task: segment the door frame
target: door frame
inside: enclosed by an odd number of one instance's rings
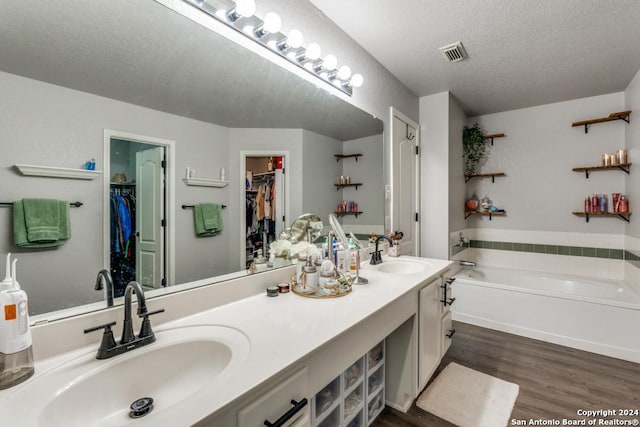
[[[397,227],[397,219],[394,214],[395,209],[394,202],[394,196],[395,192],[394,185],[394,167],[395,163],[394,152],[394,119],[397,118],[415,128],[416,132],[415,136],[419,154],[415,156],[416,166],[415,189],[416,187],[415,197],[416,209],[418,214],[418,220],[415,225],[415,235],[414,252],[415,256],[420,256],[420,235],[422,215],[419,210],[420,208],[420,178],[421,174],[420,167],[420,156],[422,155],[421,136],[421,130],[419,124],[400,111],[395,107],[391,106],[389,115],[390,155],[390,227],[390,233]]]
[[[165,147],[167,165],[166,170],[165,228],[165,253],[166,265],[165,276],[168,286],[175,283],[175,202],[175,169],[174,164],[176,157],[175,141],[166,139],[108,129],[104,129],[103,160],[104,158],[103,171],[103,267],[110,271],[110,192],[111,170],[110,164],[111,146],[111,139],[118,139]]]
[[[246,216],[246,206],[245,201],[246,197],[245,190],[246,168],[246,157],[272,157],[281,156],[285,158],[285,171],[284,175],[285,197],[284,203],[285,209],[285,224],[290,221],[290,173],[285,173],[288,166],[287,162],[291,159],[289,150],[240,150],[240,157],[240,193],[239,205],[240,207],[240,221],[241,227],[239,227],[240,233],[240,259],[239,270],[246,270],[246,224],[244,224]],[[262,254],[267,258],[269,254]]]

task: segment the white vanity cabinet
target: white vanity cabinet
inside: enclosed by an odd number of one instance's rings
[[[455,332],[452,328],[450,307],[454,302],[452,280],[444,276],[440,276],[429,283],[419,291],[419,326],[418,331],[419,335],[418,374],[418,392],[424,388],[451,344],[451,338]]]
[[[311,420],[310,403],[308,399],[308,367],[301,367],[297,369],[281,374],[251,392],[236,404],[213,417],[198,423],[198,427],[246,427],[267,426],[290,427],[311,427]]]
[[[441,310],[440,312],[441,278],[438,278],[431,282],[419,292],[419,344],[418,373],[419,377],[418,384],[418,389],[422,390],[440,362]]]
[[[246,406],[239,409],[237,413],[238,427],[270,426],[289,427],[310,427],[310,406],[306,397],[308,385],[307,376],[307,368],[303,367],[296,372],[275,384],[263,388],[262,393],[254,394],[255,400]]]

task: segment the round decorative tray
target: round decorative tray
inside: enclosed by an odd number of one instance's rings
[[[323,298],[336,298],[348,295],[352,290],[352,280],[350,277],[340,273],[340,277],[337,278],[337,286],[330,288],[326,288],[319,286],[313,287],[303,282],[290,287],[292,292],[303,297],[320,299]]]

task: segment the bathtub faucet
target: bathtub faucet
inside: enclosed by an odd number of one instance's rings
[[[476,263],[471,261],[461,260],[460,259],[459,263],[461,266],[470,267],[476,267]]]

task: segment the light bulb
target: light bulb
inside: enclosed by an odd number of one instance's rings
[[[243,17],[249,17],[253,16],[256,10],[256,5],[254,0],[236,0],[236,5],[235,10],[237,14]]]
[[[321,54],[321,49],[319,45],[315,43],[310,43],[307,48],[305,55],[308,60],[314,61],[320,58]]]
[[[263,26],[263,30],[268,33],[278,33],[281,28],[281,19],[278,14],[273,12],[270,12],[265,15]]]
[[[337,78],[341,80],[346,81],[351,77],[351,68],[345,65],[339,68],[337,75]]]
[[[303,37],[302,33],[298,30],[297,29],[293,29],[288,33],[287,40],[287,45],[292,48],[296,49],[301,47],[303,43]]]
[[[355,88],[361,87],[364,81],[363,76],[360,74],[355,74],[351,77],[350,84],[351,86]]]
[[[329,54],[324,59],[323,64],[323,68],[328,71],[332,71],[336,69],[337,65],[337,58],[335,55]]]

